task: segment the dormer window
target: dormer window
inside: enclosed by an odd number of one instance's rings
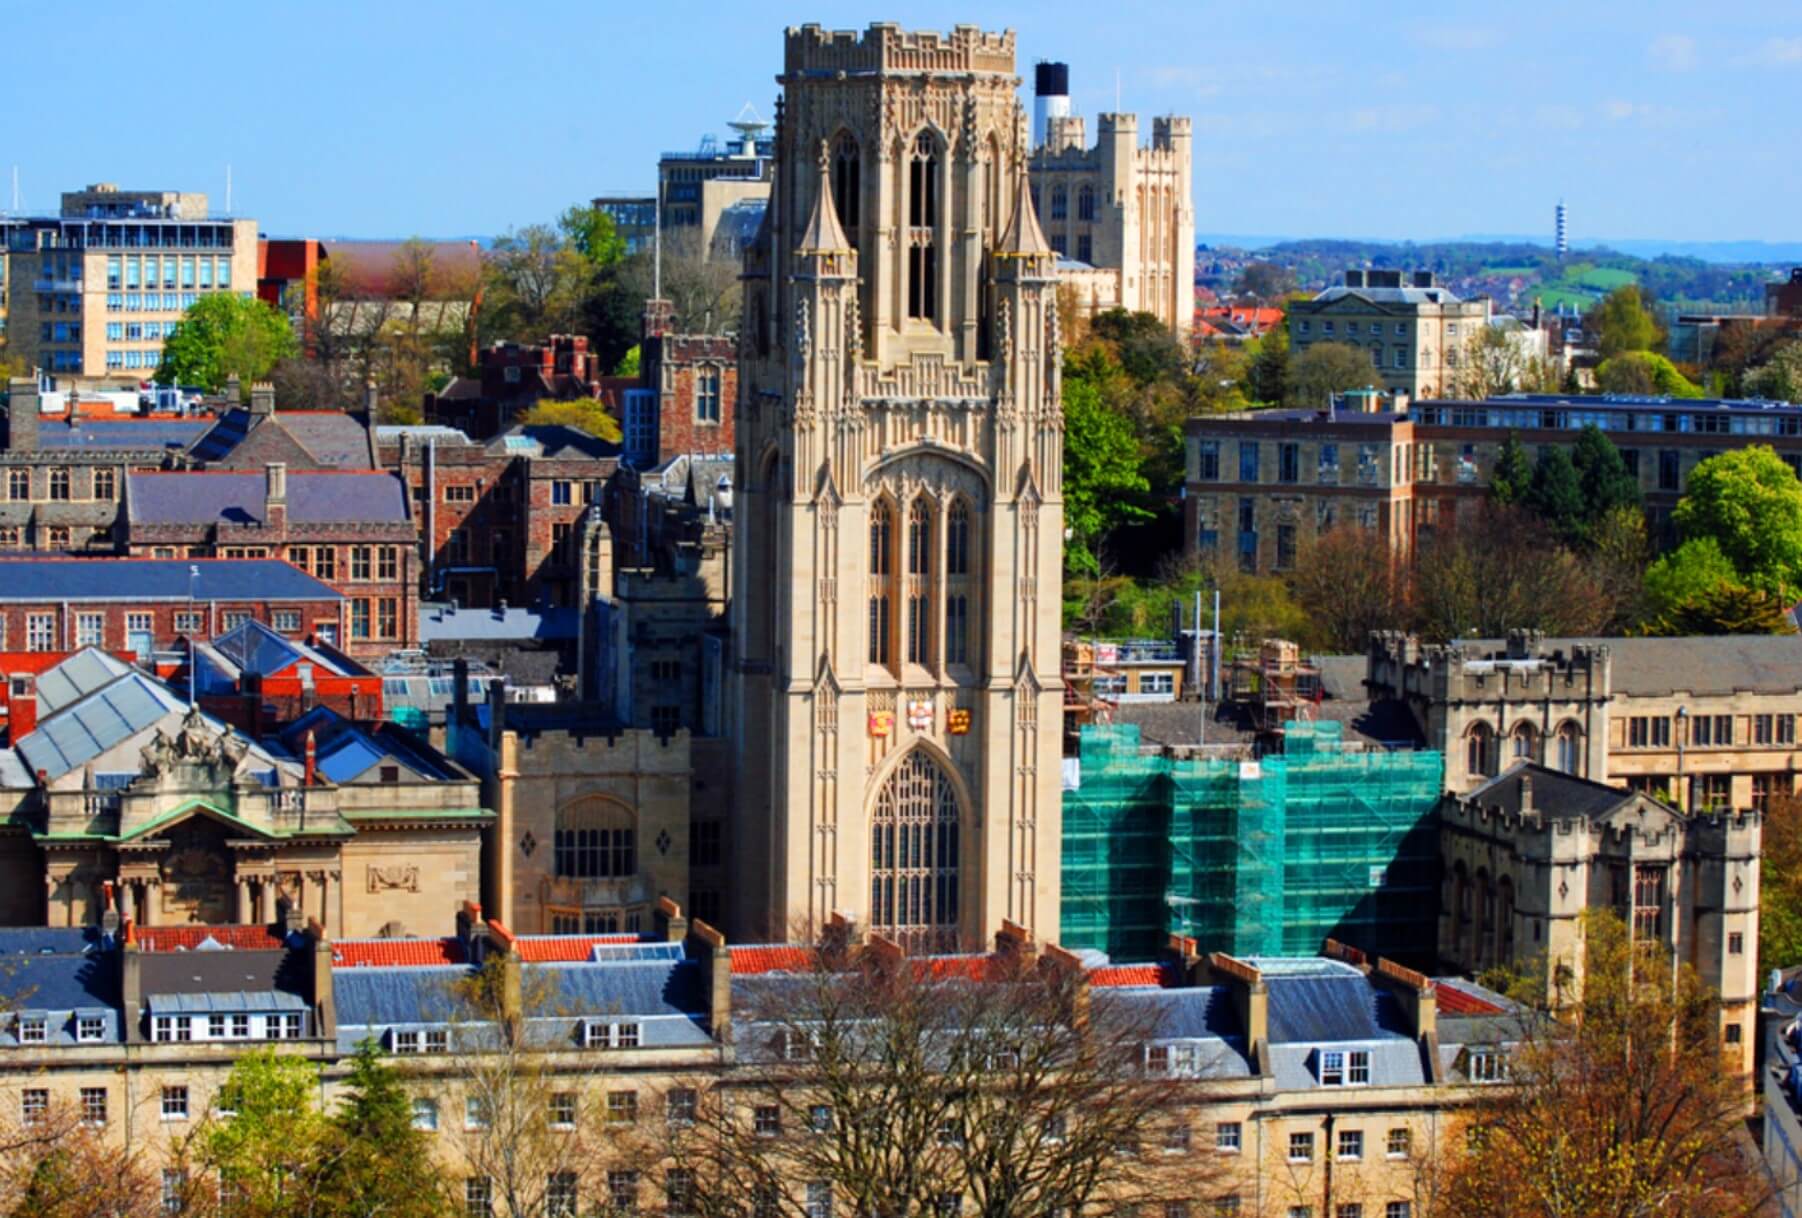
[[[42,1044],[47,1042],[48,1021],[45,1016],[25,1015],[18,1018],[18,1039],[21,1044]]]
[[[589,1048],[635,1048],[640,1044],[640,1026],[636,1021],[620,1022],[589,1020],[583,1024],[583,1045]]]
[[[1495,1047],[1472,1047],[1465,1051],[1464,1073],[1469,1082],[1483,1084],[1504,1082],[1508,1076],[1507,1062],[1503,1054]]]
[[[77,1018],[77,1040],[81,1043],[92,1043],[104,1041],[106,1032],[106,1021],[103,1016],[91,1015],[84,1015]]]
[[[1370,1065],[1368,1050],[1320,1050],[1318,1075],[1321,1086],[1340,1086],[1367,1085],[1370,1081]]]
[[[392,1052],[397,1055],[416,1054],[420,1052],[420,1032],[411,1030],[397,1030],[392,1033]]]

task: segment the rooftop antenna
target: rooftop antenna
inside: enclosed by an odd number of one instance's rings
[[[747,100],[735,119],[727,124],[738,134],[740,142],[739,155],[748,158],[754,158],[757,154],[757,140],[771,125],[764,121],[751,103]]]

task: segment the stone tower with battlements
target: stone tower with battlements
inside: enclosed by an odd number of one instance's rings
[[[836,911],[919,950],[978,946],[1007,919],[1053,938],[1059,909],[1061,683],[1059,677],[1062,428],[1055,256],[1035,216],[1027,180],[1028,129],[1016,89],[1014,36],[961,25],[946,35],[877,24],[858,34],[806,26],[787,31],[771,200],[762,231],[747,252],[737,411],[733,591],[737,787],[732,835],[737,879],[728,900],[735,938],[813,933]]]

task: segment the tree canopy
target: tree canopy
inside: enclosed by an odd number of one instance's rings
[[[1690,473],[1688,489],[1675,510],[1673,518],[1684,539],[1711,539],[1746,585],[1792,601],[1802,585],[1802,486],[1792,468],[1769,446],[1755,445],[1720,453],[1701,462]]]
[[[245,385],[267,378],[277,363],[296,354],[299,347],[287,318],[265,302],[224,292],[205,295],[186,310],[174,334],[165,341],[155,379],[159,384],[197,387],[209,393],[218,392],[234,374]]]
[[[1698,398],[1703,396],[1702,388],[1686,378],[1667,357],[1653,352],[1636,350],[1621,353],[1606,359],[1598,367],[1596,373],[1598,386],[1605,393],[1633,395],[1660,395],[1684,398]]]
[[[524,412],[519,421],[524,425],[565,426],[578,428],[597,438],[616,444],[622,442],[622,430],[619,422],[598,399],[585,398],[569,401],[541,400]]]
[[[1640,286],[1634,282],[1612,290],[1589,316],[1589,326],[1599,333],[1598,348],[1605,361],[1623,353],[1648,351],[1659,343],[1659,330],[1655,320],[1643,301]]]
[[[1063,395],[1065,442],[1063,481],[1065,526],[1071,531],[1065,561],[1074,570],[1094,570],[1095,562],[1092,548],[1099,537],[1126,522],[1148,518],[1151,514],[1134,499],[1150,490],[1150,484],[1141,472],[1139,447],[1129,419],[1105,406],[1099,385],[1079,374],[1066,380]]]
[[[1291,407],[1324,409],[1331,394],[1375,385],[1379,378],[1368,353],[1359,348],[1340,343],[1323,342],[1311,345],[1299,354],[1292,354],[1288,360],[1284,401]]]

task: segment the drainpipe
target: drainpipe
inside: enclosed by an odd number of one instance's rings
[[[1323,1200],[1322,1213],[1328,1218],[1333,1217],[1333,1180],[1334,1146],[1333,1140],[1334,1122],[1334,1115],[1329,1113],[1324,1116],[1323,1179]]]
[[[1677,767],[1675,788],[1672,792],[1672,799],[1679,810],[1687,812],[1690,808],[1685,787],[1684,766],[1688,711],[1687,706],[1679,706],[1676,711],[1676,727]]]

